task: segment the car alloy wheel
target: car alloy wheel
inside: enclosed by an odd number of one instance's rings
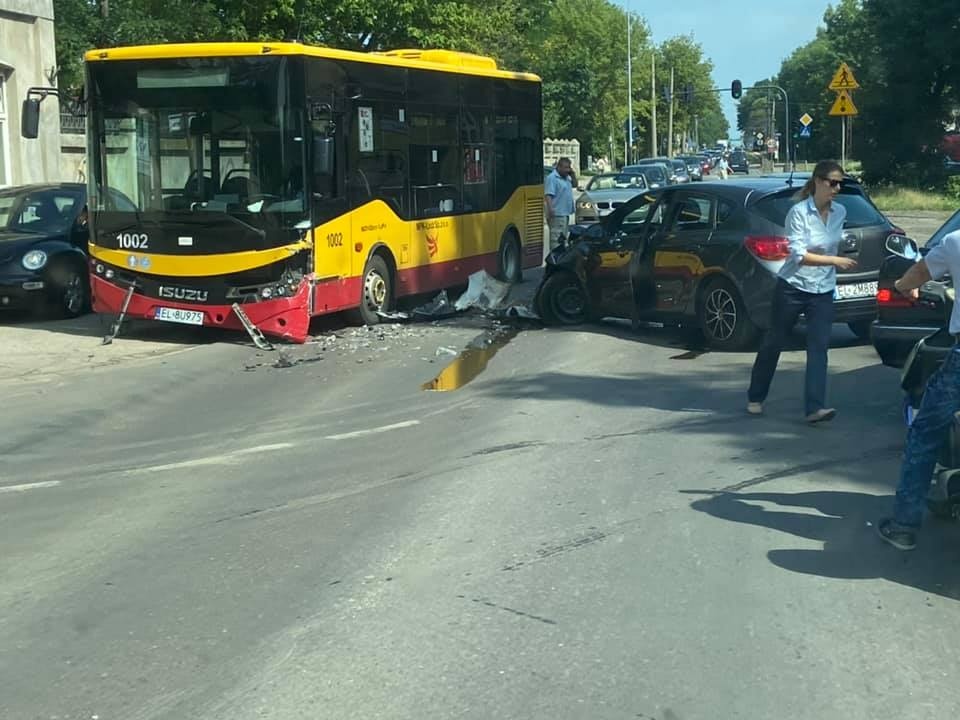
[[[736,301],[725,287],[718,286],[711,289],[705,300],[704,309],[704,329],[712,339],[722,342],[728,341],[734,336],[739,318]]]

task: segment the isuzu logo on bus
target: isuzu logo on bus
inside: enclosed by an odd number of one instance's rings
[[[167,299],[173,299],[186,301],[207,302],[209,291],[196,289],[167,286],[160,286],[159,291],[159,297]]]

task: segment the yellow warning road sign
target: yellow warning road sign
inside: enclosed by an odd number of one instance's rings
[[[852,100],[851,96],[847,90],[841,90],[837,92],[837,96],[829,112],[830,116],[853,116],[858,114],[858,111]]]
[[[800,117],[799,122],[805,127],[811,124],[814,119],[807,113],[805,113]]]
[[[860,86],[853,75],[852,71],[846,63],[842,62],[833,77],[828,87],[832,91],[845,91],[858,89]]]

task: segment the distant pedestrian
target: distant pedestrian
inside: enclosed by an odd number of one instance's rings
[[[550,251],[559,246],[562,238],[567,236],[570,216],[574,211],[573,189],[576,179],[570,159],[562,156],[558,161],[554,169],[547,177],[545,183],[545,206],[549,233]]]
[[[729,167],[725,156],[721,155],[716,166],[719,176],[721,180],[726,180],[728,172]]]
[[[788,236],[788,255],[778,275],[772,303],[770,326],[753,366],[748,396],[748,413],[761,415],[778,362],[781,350],[801,313],[805,314],[807,329],[807,349],[805,383],[805,404],[806,420],[810,423],[830,421],[837,411],[826,407],[828,349],[834,314],[834,297],[837,270],[851,270],[857,265],[853,259],[837,255],[846,215],[845,207],[832,199],[839,193],[844,174],[842,167],[833,160],[822,160],[815,166],[813,174],[801,190],[800,199],[788,212],[785,223]]]

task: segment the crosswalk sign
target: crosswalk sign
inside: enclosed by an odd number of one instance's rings
[[[845,91],[854,90],[861,87],[855,78],[852,71],[846,63],[842,62],[833,77],[827,88],[834,91]]]
[[[811,138],[811,129],[809,125],[805,125],[801,130],[799,134],[801,138]]]

